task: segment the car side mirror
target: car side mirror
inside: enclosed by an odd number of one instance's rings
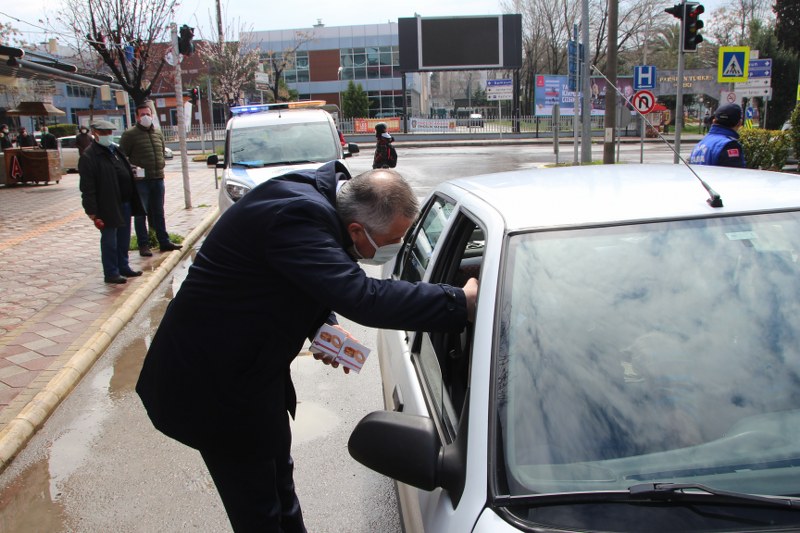
[[[207,157],[207,167],[209,168],[213,168],[218,166],[219,162],[219,158],[217,154],[212,154]]]
[[[429,418],[390,411],[377,411],[368,414],[358,423],[351,434],[348,444],[349,453],[357,461],[374,471],[406,484],[429,491],[437,487],[436,479],[440,448],[434,422]]]
[[[348,143],[348,150],[350,154],[355,154],[360,152],[359,146],[355,143]]]

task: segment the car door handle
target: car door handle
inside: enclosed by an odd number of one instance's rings
[[[397,412],[403,412],[404,408],[404,404],[401,389],[396,385],[393,390],[392,395],[393,406],[393,410]]]

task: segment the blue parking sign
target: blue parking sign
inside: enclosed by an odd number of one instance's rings
[[[638,65],[634,67],[634,90],[647,90],[656,88],[657,73],[656,66],[652,65]]]

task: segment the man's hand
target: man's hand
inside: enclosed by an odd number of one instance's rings
[[[478,280],[475,278],[470,278],[466,283],[463,288],[466,297],[468,321],[473,322],[475,321],[476,305],[478,290]]]
[[[316,360],[321,360],[324,364],[333,366],[333,368],[337,368],[341,365],[335,361],[335,358],[325,354],[318,349],[312,345],[309,350],[312,354]],[[331,326],[341,331],[349,338],[358,341],[353,336],[338,324],[334,324]],[[350,368],[346,367],[342,367],[345,374],[350,374]]]

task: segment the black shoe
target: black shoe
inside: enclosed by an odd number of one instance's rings
[[[142,271],[138,271],[130,270],[128,271],[123,271],[122,270],[121,275],[127,278],[138,277],[142,275]]]
[[[145,257],[149,257],[153,255],[149,247],[140,247],[139,250],[139,255]]]
[[[117,276],[105,277],[104,279],[105,283],[116,284],[123,284],[127,282],[126,278],[120,275],[115,275]]]
[[[182,249],[182,245],[177,244],[170,242],[168,242],[168,243],[160,245],[160,251],[163,252],[178,250]]]

